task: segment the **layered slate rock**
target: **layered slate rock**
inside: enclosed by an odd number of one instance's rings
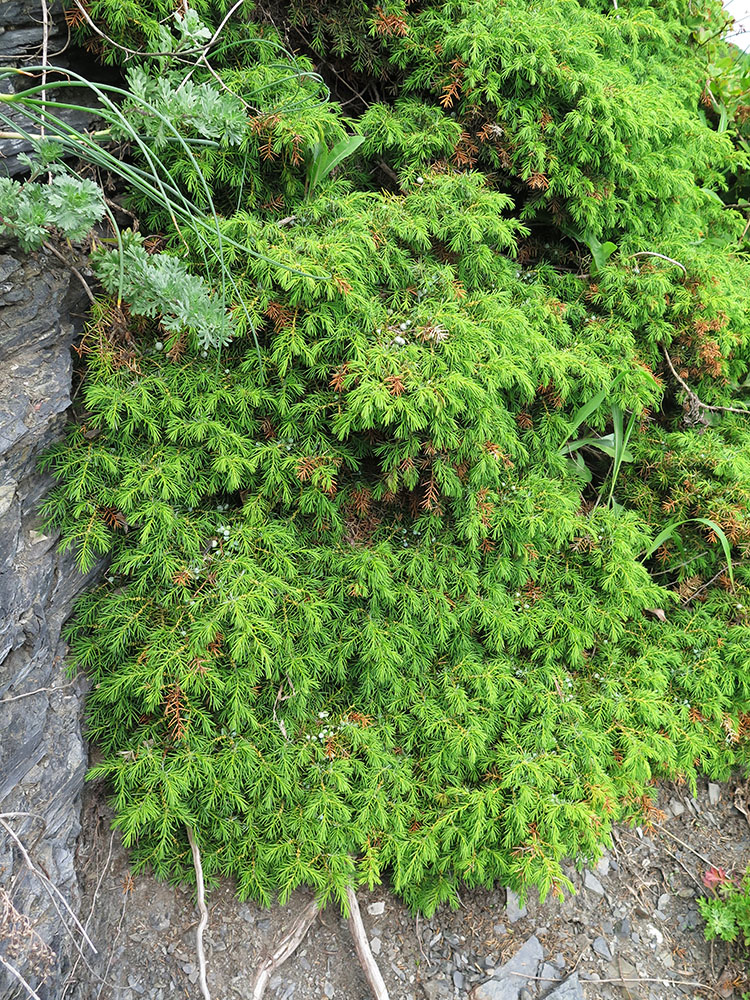
[[[519,1000],[522,990],[528,981],[535,980],[544,957],[544,952],[541,944],[536,936],[532,936],[521,947],[510,960],[497,970],[492,978],[474,988],[471,996],[472,1000]]]
[[[62,432],[71,400],[72,365],[70,347],[75,330],[73,314],[84,311],[86,301],[71,273],[45,252],[27,257],[8,248],[0,251],[0,732],[0,814],[11,815],[6,821],[25,847],[33,863],[69,901],[76,903],[74,860],[80,810],[80,795],[86,767],[86,753],[80,727],[81,690],[66,674],[61,630],[76,596],[89,580],[76,571],[71,557],[56,552],[56,539],[45,531],[36,508],[49,483],[38,471],[38,458]],[[53,901],[38,875],[29,871],[21,852],[6,829],[0,827],[0,888],[10,894],[2,899],[28,918],[33,932],[54,954],[45,983],[37,988],[40,998],[59,998],[72,946]],[[32,984],[39,981],[39,970],[30,959],[32,937],[12,953],[3,952]],[[0,974],[0,997],[15,995],[9,977]],[[0,938],[8,945],[8,927]]]

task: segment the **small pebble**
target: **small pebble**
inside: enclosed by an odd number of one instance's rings
[[[609,858],[605,855],[596,863],[595,870],[596,874],[600,877],[605,877],[609,874],[611,862]]]
[[[608,961],[611,961],[613,956],[610,948],[606,940],[601,935],[594,940],[592,947],[595,953],[600,957]]]
[[[593,873],[588,870],[584,872],[583,884],[586,889],[598,895],[604,895],[604,889],[600,881]]]
[[[621,937],[626,938],[630,935],[631,931],[631,925],[629,919],[625,916],[618,924],[616,934]]]
[[[506,916],[510,923],[514,923],[526,916],[527,912],[526,906],[521,906],[519,898],[517,894],[509,887],[506,891]]]

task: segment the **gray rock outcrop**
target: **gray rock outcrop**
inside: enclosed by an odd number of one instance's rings
[[[76,571],[71,556],[58,553],[55,538],[45,530],[36,508],[50,481],[38,471],[38,458],[62,432],[71,399],[73,312],[83,312],[85,301],[76,280],[55,258],[45,253],[28,256],[7,249],[0,253],[0,732],[0,865],[0,918],[4,921],[2,954],[34,985],[46,971],[46,981],[37,987],[40,997],[58,998],[71,944],[58,909],[66,916],[62,902],[43,881],[44,875],[65,898],[76,901],[75,848],[79,829],[80,795],[86,767],[86,752],[80,729],[80,686],[66,675],[61,630],[76,596],[89,580]],[[10,974],[0,968],[0,998],[13,994]],[[18,837],[38,872],[31,872],[10,830]]]

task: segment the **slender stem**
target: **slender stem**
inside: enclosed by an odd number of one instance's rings
[[[236,0],[235,4],[230,9],[206,45],[202,50],[198,58],[180,83],[180,89],[188,79],[190,79],[197,66],[203,61],[207,62],[206,57],[211,48],[213,47],[224,28],[235,12],[244,4],[245,0]]]
[[[184,51],[180,54],[173,51],[165,52],[154,52],[132,49],[117,42],[104,33],[93,21],[84,5],[78,0],[73,0],[77,8],[82,15],[88,26],[92,31],[108,44],[116,48],[130,56],[137,56],[140,60],[149,57],[170,57],[177,58],[204,50],[198,48]]]
[[[59,252],[49,241],[45,241],[44,247],[62,262],[73,273],[80,283],[90,302],[94,305],[95,299],[93,292],[80,271]]]
[[[47,76],[49,60],[49,12],[47,0],[41,0],[43,30],[42,49],[42,72],[41,76],[42,88],[41,96],[43,101],[46,101],[46,95]],[[42,129],[42,138],[44,135],[44,130]]]
[[[660,253],[648,251],[641,251],[633,254],[632,256],[635,257],[647,256],[659,258],[675,265],[682,269],[685,275],[688,273],[686,267],[680,262],[672,258]]]

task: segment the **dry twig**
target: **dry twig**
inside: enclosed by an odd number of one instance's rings
[[[80,283],[90,302],[93,304],[95,300],[92,290],[79,270],[60,253],[49,241],[45,241],[44,247],[65,265],[73,273]]]
[[[106,860],[99,876],[93,895],[90,910],[84,926],[87,931],[96,907],[97,898],[111,861],[116,831],[112,831],[109,843],[109,848]],[[74,978],[82,956],[78,955],[72,969],[66,978],[66,982],[63,991],[61,1000],[64,1000],[69,988],[75,982]],[[109,985],[104,980],[99,977],[102,985]]]
[[[0,955],[0,962],[21,984],[27,992],[27,995],[34,1000],[40,1000],[38,995],[18,970],[4,958]]]
[[[4,704],[24,699],[42,693],[52,693],[65,690],[75,685],[76,682],[69,682],[62,685],[38,688],[31,691],[22,693],[17,695],[7,696],[0,699],[0,704]]]
[[[203,937],[205,929],[208,923],[209,916],[205,901],[205,887],[200,852],[192,830],[187,826],[187,831],[196,875],[198,908],[201,915],[196,932],[196,945],[199,967],[199,983],[202,994],[205,1000],[211,1000],[206,978],[207,969]]]
[[[666,347],[663,347],[663,354],[670,370],[673,376],[687,394],[692,408],[698,409],[702,409],[713,412],[727,412],[750,416],[750,409],[746,409],[707,404],[700,399],[697,395],[681,377],[676,370]]]
[[[298,916],[289,931],[276,946],[272,954],[266,957],[257,973],[251,989],[251,1000],[262,1000],[269,980],[274,971],[289,958],[300,945],[320,911],[317,901],[312,900]]]
[[[349,906],[349,928],[353,938],[357,955],[373,994],[376,1000],[389,1000],[388,993],[383,979],[370,947],[355,892],[351,887],[347,887],[347,898]]]
[[[682,263],[672,258],[660,253],[649,251],[641,251],[633,254],[632,257],[639,257],[644,256],[655,257],[664,260],[677,266],[681,269],[687,277],[687,269]]]
[[[698,852],[687,843],[676,836],[659,824],[654,824],[655,828],[661,833],[669,837],[711,867],[716,867],[711,860],[704,855]]]
[[[19,837],[5,820],[19,814],[1,814],[0,819],[0,824],[15,843],[23,859],[28,870],[36,876],[49,896],[60,918],[61,922],[73,941],[79,953],[83,954],[80,946],[68,926],[58,905],[58,899],[77,928],[86,944],[91,948],[94,954],[98,952],[83,926],[60,891],[54,884],[32,861],[27,851]]]
[[[591,982],[596,984],[609,983],[624,985],[629,984],[637,985],[643,983],[658,983],[664,985],[690,986],[710,991],[719,997],[724,995],[709,984],[690,980],[682,980],[652,977],[617,977],[597,979]],[[559,982],[559,980],[548,977],[530,976],[526,973],[521,972],[509,971],[511,975],[534,981],[547,982]],[[583,978],[582,982],[590,982]]]

